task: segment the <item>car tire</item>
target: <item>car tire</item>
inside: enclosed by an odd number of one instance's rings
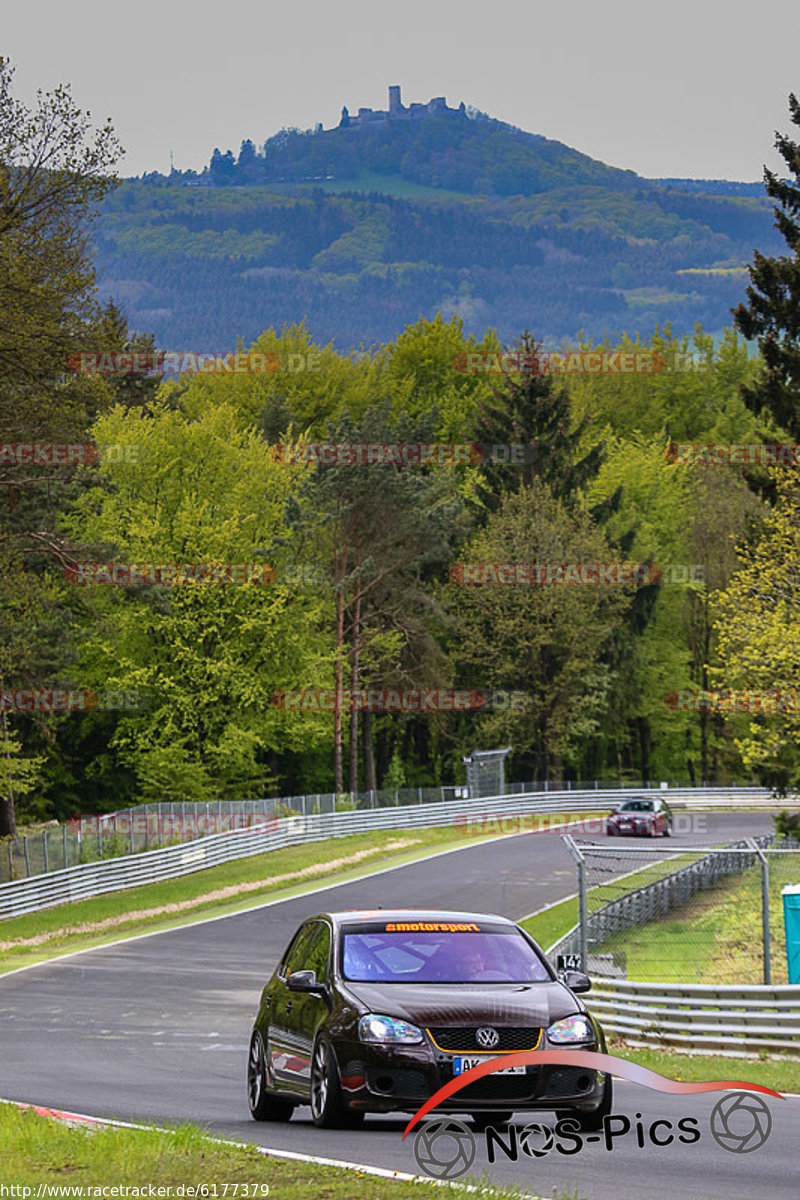
[[[616,836],[616,829],[611,826],[606,826],[606,833],[608,837]]]
[[[317,1038],[312,1054],[310,1081],[310,1100],[312,1116],[315,1125],[320,1128],[330,1129],[353,1128],[361,1124],[364,1114],[347,1107],[342,1096],[338,1070],[333,1049],[325,1039]]]
[[[672,837],[672,827],[670,822],[667,822],[663,831],[662,834],[663,837]]]
[[[285,1122],[290,1119],[295,1106],[290,1102],[284,1101],[268,1093],[266,1075],[266,1054],[261,1032],[257,1029],[252,1032],[248,1056],[247,1081],[248,1102],[252,1118],[259,1121]]]
[[[606,1075],[602,1100],[596,1109],[590,1112],[584,1112],[577,1110],[566,1110],[558,1111],[556,1115],[559,1120],[567,1119],[576,1121],[581,1132],[595,1132],[603,1129],[603,1121],[605,1117],[611,1114],[613,1103],[613,1080],[611,1075]]]
[[[472,1122],[480,1132],[484,1132],[489,1126],[498,1127],[507,1125],[513,1116],[513,1112],[509,1110],[508,1111],[488,1112],[478,1112],[470,1114]]]

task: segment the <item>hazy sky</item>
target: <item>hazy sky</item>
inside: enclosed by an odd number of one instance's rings
[[[127,153],[120,167],[124,175],[168,168],[172,149],[176,167],[202,169],[215,146],[237,150],[244,136],[259,144],[283,126],[334,125],[343,105],[386,108],[386,85],[401,84],[405,103],[444,94],[452,106],[463,100],[496,117],[566,143],[605,162],[651,176],[693,176],[752,180],[760,178],[763,162],[778,163],[772,149],[775,129],[789,130],[787,94],[800,91],[800,4],[795,0],[762,0],[746,6],[723,0],[557,0],[351,0],[317,1],[233,0],[211,5],[183,0],[53,0],[12,6],[5,0],[0,52],[17,63],[16,92],[25,101],[63,81],[71,83],[75,100],[99,120],[110,114]]]

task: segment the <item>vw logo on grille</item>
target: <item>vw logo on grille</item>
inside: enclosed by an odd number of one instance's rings
[[[475,1039],[478,1046],[484,1049],[493,1049],[499,1044],[500,1038],[499,1033],[494,1028],[488,1027],[482,1027],[477,1029]]]

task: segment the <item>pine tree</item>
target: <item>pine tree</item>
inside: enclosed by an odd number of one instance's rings
[[[520,369],[518,378],[508,374],[500,389],[493,389],[494,399],[486,404],[474,427],[474,436],[485,452],[482,467],[484,501],[488,510],[498,510],[504,493],[532,486],[535,481],[546,484],[554,496],[569,505],[576,503],[578,491],[599,471],[604,455],[599,443],[584,454],[581,449],[587,421],[573,428],[569,392],[565,386],[555,383],[551,375],[540,371],[541,347],[527,330],[520,338],[517,347]],[[503,447],[523,447],[524,462],[516,462],[511,451],[511,461],[505,461]]]
[[[775,223],[792,253],[782,257],[767,257],[756,251],[749,270],[751,282],[747,289],[748,303],[739,305],[734,311],[735,324],[747,339],[757,339],[766,369],[756,384],[742,387],[743,399],[756,415],[766,409],[780,426],[796,438],[800,438],[800,145],[777,132],[775,145],[794,179],[782,179],[765,167],[764,182],[767,193],[775,202]],[[789,101],[792,122],[800,127],[800,105],[794,94],[790,94]]]

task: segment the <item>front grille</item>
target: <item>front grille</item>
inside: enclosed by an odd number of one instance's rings
[[[453,1053],[490,1055],[503,1052],[532,1050],[537,1046],[541,1033],[540,1027],[516,1027],[488,1026],[496,1029],[500,1039],[498,1045],[490,1050],[480,1047],[476,1039],[477,1030],[487,1026],[471,1026],[467,1027],[431,1027],[428,1031],[436,1045],[442,1050]]]
[[[460,1101],[503,1101],[524,1100],[532,1097],[536,1084],[535,1078],[530,1076],[512,1075],[491,1075],[471,1083],[459,1091],[455,1097]]]

